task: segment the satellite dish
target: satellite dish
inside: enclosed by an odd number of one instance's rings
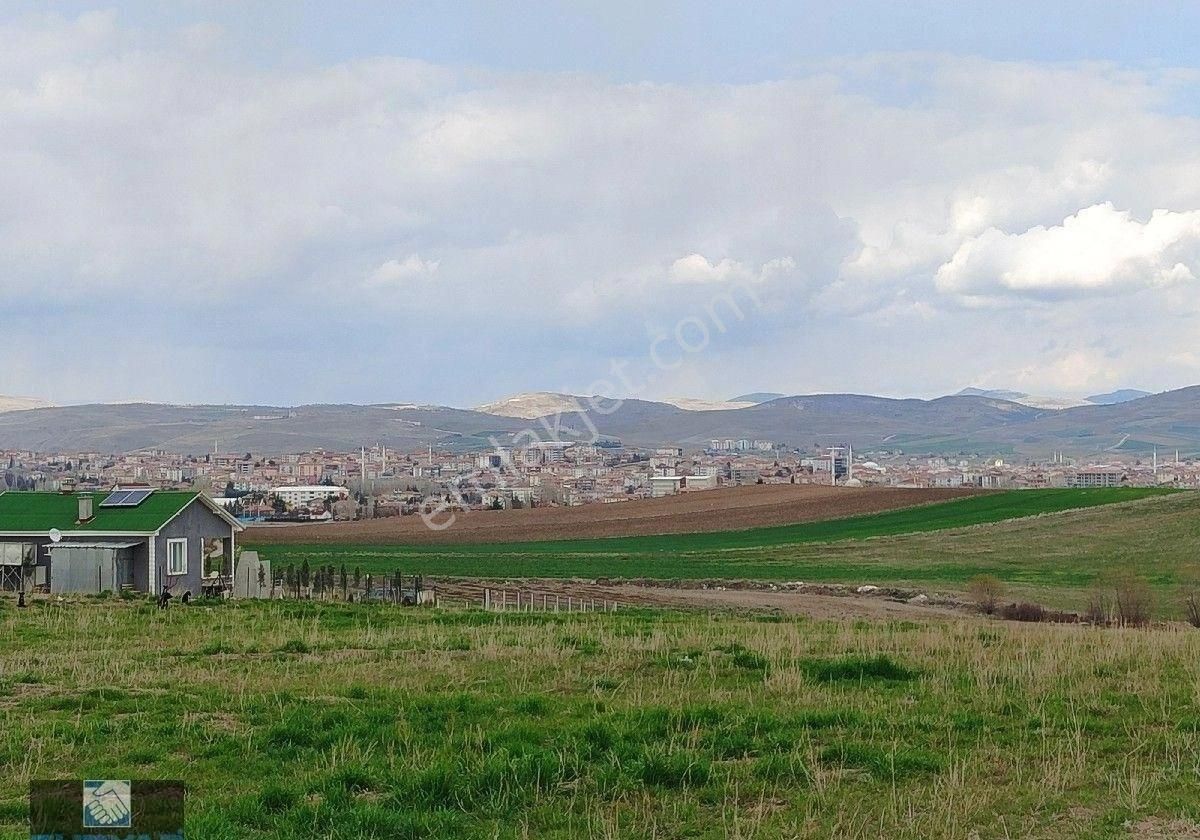
[[[62,533],[57,529],[51,529],[49,532],[49,538],[53,543],[57,543],[61,541],[62,537]]]

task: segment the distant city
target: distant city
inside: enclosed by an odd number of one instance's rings
[[[932,402],[832,395],[787,398],[775,393],[750,393],[724,401],[608,401],[547,392],[519,395],[469,410],[413,405],[327,406],[286,409],[256,407],[96,406],[57,408],[19,403],[0,413],[0,447],[7,437],[103,442],[111,452],[94,445],[0,448],[0,490],[107,491],[117,486],[200,491],[246,521],[348,520],[429,513],[432,509],[493,510],[610,503],[743,485],[772,484],[1001,489],[1140,486],[1200,487],[1198,448],[1169,447],[1181,413],[1195,413],[1194,388],[1154,396],[1130,389],[1089,398],[1086,405],[1010,391],[967,390]],[[1112,444],[1091,455],[1053,447],[1039,454],[1009,443],[1000,450],[969,438],[1036,441],[1030,430],[1053,423],[1047,440]],[[732,435],[695,440],[703,429],[778,428],[790,440]],[[190,431],[178,446],[144,444],[178,433],[179,426]],[[358,447],[312,445],[312,441],[343,440],[363,439]],[[220,434],[233,439],[238,449],[222,448]],[[211,452],[196,442],[212,433]],[[1094,431],[1105,423],[1116,424],[1102,437]],[[279,444],[295,439],[297,452]]]
[[[783,447],[770,440],[716,439],[695,452],[676,447],[640,448],[550,441],[473,453],[437,450],[400,451],[377,445],[351,452],[177,454],[161,450],[112,455],[90,452],[39,452],[0,449],[0,489],[56,491],[65,490],[106,492],[112,488],[144,486],[169,490],[200,490],[244,520],[344,520],[419,514],[437,501],[465,511],[611,503],[752,484],[808,484],[935,488],[974,487],[992,489],[1142,486],[1200,487],[1200,461],[1173,452],[1100,461],[1075,459],[1055,453],[1043,459],[951,458],[880,449],[854,450],[852,442],[815,452]]]

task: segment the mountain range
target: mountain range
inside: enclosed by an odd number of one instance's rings
[[[966,393],[926,400],[838,394],[779,397],[773,394],[751,394],[716,405],[737,407],[690,409],[666,402],[639,400],[605,400],[546,393],[523,395],[472,410],[416,404],[271,406],[107,404],[27,408],[0,412],[0,447],[46,451],[126,452],[152,448],[195,454],[214,451],[284,453],[320,448],[346,450],[379,443],[398,449],[442,448],[469,451],[517,441],[560,439],[620,441],[629,445],[703,447],[714,439],[768,440],[809,449],[850,442],[858,451],[897,450],[909,453],[1047,456],[1052,450],[1097,457],[1112,453],[1147,453],[1154,447],[1200,453],[1200,390],[1198,386],[1153,395],[1130,397],[1137,391],[1095,396],[1089,404],[1059,409],[1037,407],[983,393]]]
[[[0,395],[0,413],[26,410],[36,408],[51,407],[50,403],[42,400],[26,397],[8,396]]]
[[[1058,409],[1071,408],[1086,405],[1110,405],[1150,396],[1150,392],[1133,389],[1124,389],[1105,394],[1095,395],[1077,399],[1049,396],[1037,396],[1017,391],[998,389],[984,389],[969,387],[956,392],[955,396],[979,396],[1009,401],[1036,408]]]

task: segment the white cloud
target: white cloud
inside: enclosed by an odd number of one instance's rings
[[[676,260],[671,266],[668,276],[671,282],[679,284],[703,284],[728,282],[732,280],[744,281],[750,277],[750,272],[741,264],[733,260],[726,258],[715,264],[700,254],[692,254]]]
[[[993,227],[965,241],[950,260],[937,269],[936,280],[939,291],[969,297],[985,297],[998,295],[1047,296],[1066,294],[1110,293],[1115,290],[1149,286],[1156,287],[1194,280],[1193,268],[1200,263],[1200,211],[1155,210],[1144,223],[1125,210],[1117,210],[1110,202],[1087,207],[1053,227],[1038,226],[1019,234],[1007,234]]]
[[[616,84],[585,76],[488,72],[390,57],[266,69],[241,57],[221,29],[200,23],[176,33],[135,32],[106,12],[70,20],[48,16],[0,27],[0,308],[23,340],[37,341],[49,316],[60,331],[127,321],[137,300],[154,301],[138,318],[161,333],[160,370],[73,369],[71,386],[48,394],[46,383],[62,381],[62,360],[34,352],[4,366],[0,391],[52,397],[120,397],[148,380],[175,385],[174,399],[205,399],[184,389],[220,379],[196,374],[224,345],[226,333],[196,314],[217,305],[276,313],[243,331],[267,340],[305,323],[358,324],[363,291],[422,289],[366,314],[385,325],[402,306],[410,331],[349,331],[411,354],[427,353],[380,393],[366,380],[353,392],[319,393],[282,363],[227,397],[246,399],[454,399],[446,378],[435,373],[446,336],[442,314],[469,305],[506,337],[506,352],[486,372],[489,393],[586,385],[607,370],[609,357],[644,353],[641,323],[672,324],[730,284],[752,284],[765,306],[694,361],[714,378],[713,398],[746,369],[767,368],[777,390],[827,388],[924,393],[977,381],[985,374],[1045,370],[1076,382],[1086,378],[1058,362],[1078,352],[1101,358],[1135,385],[1153,387],[1195,369],[1169,356],[1200,324],[1190,276],[1197,271],[1200,121],[1162,109],[1179,79],[1100,65],[1051,65],[938,56],[877,56],[829,64],[821,74],[752,85]],[[1030,327],[1014,313],[967,311],[960,303],[1069,295],[1078,302],[1040,326],[1059,338],[1054,347],[1012,338]],[[328,383],[362,375],[349,364],[329,369]],[[1097,322],[1110,324],[1103,349],[1089,345]],[[1155,309],[1172,312],[1171,330],[1151,320]],[[528,331],[531,300],[547,316]],[[462,403],[477,404],[486,394],[463,393]]]
[[[439,261],[422,260],[418,254],[411,254],[402,261],[394,259],[386,261],[371,273],[365,281],[365,287],[372,289],[401,289],[414,280],[431,277],[438,271]]]
[[[1108,388],[1121,386],[1121,376],[1127,372],[1117,369],[1113,360],[1093,349],[1081,349],[1057,355],[1051,354],[1039,359],[1036,364],[1030,364],[993,373],[980,379],[984,384],[993,384],[997,387],[1035,390],[1052,383],[1056,394],[1083,396]]]

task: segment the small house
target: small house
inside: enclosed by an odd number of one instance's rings
[[[206,578],[206,563],[216,571],[215,582],[228,581],[233,566],[236,536],[244,527],[226,511],[198,492],[162,492],[140,487],[98,494],[81,493],[0,492],[0,589],[17,592],[38,589],[52,593],[94,593],[126,590],[157,594],[166,589],[174,595],[199,595],[215,578]]]

